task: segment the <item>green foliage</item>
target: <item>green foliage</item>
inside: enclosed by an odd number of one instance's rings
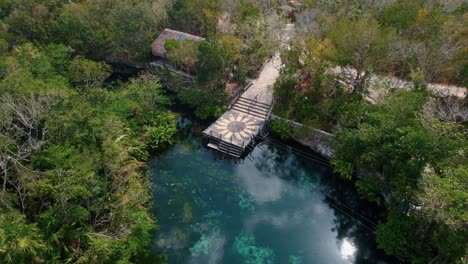
[[[73,75],[73,81],[87,87],[101,88],[102,81],[109,73],[109,66],[78,57],[71,61],[69,49],[61,45],[50,45],[39,49],[31,44],[24,44],[13,49],[9,54],[9,72],[0,82],[1,99],[0,138],[0,168],[5,184],[0,196],[0,205],[3,211],[0,215],[0,258],[5,262],[22,262],[132,263],[136,260],[149,259],[148,252],[153,234],[157,228],[156,221],[147,208],[151,202],[150,184],[141,161],[148,159],[148,150],[159,148],[171,142],[176,130],[176,120],[173,114],[166,112],[164,107],[171,102],[163,93],[158,79],[151,75],[144,74],[114,89],[84,89],[79,93],[68,86]],[[69,69],[83,70],[79,76],[63,69],[69,65]],[[151,132],[146,138],[145,129]]]
[[[143,73],[136,78],[130,79],[130,84],[126,87],[125,92],[127,98],[130,98],[136,103],[142,104],[146,109],[154,110],[171,104],[171,101],[168,96],[164,95],[163,88],[157,76],[147,73]]]
[[[295,93],[295,88],[297,84],[297,80],[292,76],[295,70],[293,69],[287,69],[280,77],[280,79],[275,83],[274,88],[274,94],[277,99],[275,106],[275,112],[287,118],[289,117],[287,113],[290,107],[289,105]]]
[[[12,213],[4,213],[0,214],[0,258],[3,263],[27,263],[36,262],[41,260],[40,256],[44,253],[45,247],[41,240],[42,239],[39,230],[35,224],[27,224],[25,215],[14,212]]]
[[[253,77],[265,59],[281,47],[275,26],[274,3],[270,5],[250,1],[184,0],[155,2],[138,0],[66,1],[5,0],[0,2],[0,173],[4,184],[0,193],[0,259],[7,263],[55,262],[108,263],[151,262],[147,251],[157,224],[148,209],[151,201],[150,183],[142,162],[148,159],[150,151],[159,151],[171,143],[176,130],[176,117],[164,109],[170,102],[158,79],[146,73],[127,83],[100,89],[112,69],[101,60],[134,64],[147,60],[150,44],[164,24],[190,33],[208,37],[204,43],[168,41],[165,46],[175,63],[198,69],[197,81],[204,86],[185,90],[177,96],[182,102],[194,107],[196,116],[204,119],[218,116],[226,110],[227,100],[224,84],[233,74],[235,82],[244,83],[246,76]],[[289,52],[283,52],[283,62],[295,69],[287,69],[275,87],[276,111],[284,117],[337,133],[337,155],[332,161],[336,171],[350,179],[356,166],[382,175],[378,180],[371,175],[355,182],[360,194],[373,201],[379,201],[383,190],[380,180],[387,182],[390,200],[387,219],[377,230],[379,247],[408,261],[427,263],[439,254],[439,262],[455,263],[466,257],[466,151],[465,126],[440,117],[428,115],[426,83],[430,81],[466,84],[466,4],[456,1],[381,1],[307,0],[304,6],[305,16],[311,7],[314,13],[292,38]],[[369,72],[388,73],[413,81],[418,91],[395,92],[378,105],[367,105],[362,101]],[[255,247],[254,238],[243,234],[235,240],[235,249],[248,262],[274,262],[271,249]],[[353,84],[357,94],[353,95],[324,70],[333,64],[353,66],[359,73]],[[410,211],[403,214],[391,204],[410,203]],[[278,123],[276,129],[280,135],[289,135],[289,127]],[[183,206],[187,222],[190,215],[189,206]]]
[[[420,110],[426,98],[423,92],[398,92],[387,99],[383,105],[379,106],[370,106],[365,121],[359,125],[358,129],[338,134],[338,141],[341,142],[338,146],[339,153],[338,158],[341,157],[350,162],[354,161],[355,157],[359,157],[359,166],[368,166],[382,170],[386,176],[389,182],[394,175],[396,181],[394,187],[404,193],[407,188],[414,187],[417,181],[417,175],[427,161],[436,158],[438,152],[430,135],[424,132],[421,126],[418,127],[418,121],[415,113]]]
[[[381,16],[382,21],[386,24],[394,27],[400,30],[404,30],[407,29],[416,22],[416,18],[418,10],[423,7],[424,0],[418,0],[407,2],[409,1],[399,0],[391,4],[386,8]]]
[[[44,52],[49,59],[50,57],[50,62],[53,67],[54,68],[56,73],[62,75],[66,75],[66,70],[71,59],[71,55],[72,49],[69,47],[67,47],[62,44],[49,44],[44,48]]]
[[[219,37],[210,33],[207,37],[205,41],[201,42],[199,46],[197,64],[196,62],[197,76],[197,81],[201,84],[206,84],[213,81],[220,82],[227,80],[228,76],[227,76],[234,66],[243,56],[241,53],[243,45],[243,41],[240,39],[230,35],[226,35]]]
[[[468,220],[468,213],[466,209],[468,205],[468,193],[465,191],[468,190],[468,168],[465,166],[460,166],[456,168],[448,168],[444,170],[442,175],[438,175],[434,173],[427,172],[423,174],[421,181],[421,192],[417,197],[423,208],[423,212],[428,216],[426,217],[447,226],[451,229],[458,232],[464,230],[464,225]]]
[[[421,70],[419,70],[414,72],[413,72],[411,76],[412,82],[413,80],[414,88],[417,90],[425,90],[427,89],[427,85],[425,81],[424,74]]]
[[[14,71],[15,68],[20,68],[28,71],[34,75],[32,76],[44,79],[50,78],[56,72],[52,65],[52,59],[42,52],[32,44],[28,43],[23,45],[15,47],[12,51],[8,60],[10,68],[9,71]]]
[[[248,1],[241,1],[238,5],[238,10],[236,10],[237,19],[241,22],[245,22],[247,20],[253,20],[260,17],[260,8],[258,4]]]
[[[286,69],[275,86],[275,112],[283,117],[337,133],[336,148],[339,152],[332,160],[335,170],[345,177],[351,179],[355,169],[366,173],[364,178],[356,180],[356,188],[363,197],[383,205],[382,194],[390,200],[386,205],[390,208],[392,203],[409,203],[411,208],[409,215],[393,212],[389,214],[387,223],[380,225],[393,233],[404,230],[402,237],[409,237],[407,244],[415,244],[416,249],[409,250],[401,249],[390,242],[400,238],[390,237],[387,242],[388,231],[381,232],[380,246],[408,261],[419,262],[428,262],[441,253],[439,260],[449,263],[457,261],[463,256],[464,233],[460,231],[460,223],[466,220],[460,208],[465,207],[465,187],[451,168],[459,168],[453,160],[460,159],[460,153],[466,153],[466,137],[459,134],[461,128],[449,121],[427,118],[426,102],[428,98],[427,82],[431,81],[464,83],[464,78],[466,37],[466,26],[461,15],[464,7],[455,3],[418,1],[362,1],[358,2],[306,0],[304,16],[308,15],[307,11],[313,11],[313,17],[305,17],[307,27],[301,28],[289,44],[291,50],[283,54],[282,61],[294,69]],[[367,92],[367,80],[372,72],[397,76],[414,82],[417,91],[392,93],[376,105],[368,105],[363,99]],[[257,42],[263,35],[252,27],[242,27],[244,48],[241,52],[247,75],[256,72],[250,59],[262,56],[264,47]],[[349,66],[356,69],[358,74],[352,81],[354,94],[350,94],[350,89],[337,82],[337,77],[326,74],[326,69],[332,65]],[[423,171],[429,167],[435,171],[428,176]],[[235,19],[242,21],[241,11]],[[256,51],[251,53],[251,48],[259,46]],[[457,174],[467,173],[457,169]],[[249,36],[253,32],[257,33],[255,37]],[[452,10],[448,5],[456,5]],[[244,6],[236,6],[240,11]]]
[[[225,63],[223,60],[224,55],[224,51],[221,46],[217,37],[213,34],[209,34],[205,41],[201,42],[199,46],[198,58],[196,66],[197,70],[197,81],[201,84],[205,84],[213,80],[220,80],[223,78],[223,74],[226,67]]]
[[[298,62],[297,57],[302,56],[305,69],[311,65],[309,58],[318,61],[325,58],[324,64],[332,63],[342,65],[350,65],[363,75],[355,79],[354,87],[360,91],[367,77],[364,73],[370,71],[410,79],[414,69],[421,69],[426,82],[451,83],[462,85],[465,80],[461,75],[463,68],[466,63],[466,51],[463,47],[467,46],[466,36],[466,21],[462,14],[467,5],[461,1],[427,1],[423,0],[407,1],[403,0],[391,1],[356,1],[352,2],[341,0],[328,1],[324,0],[310,0],[305,3],[306,9],[298,17],[306,34],[300,36],[296,36],[297,40],[293,40],[293,48],[290,53],[296,58],[291,60]],[[307,46],[309,39],[314,39],[324,47],[319,54]],[[302,50],[302,54],[293,54]]]
[[[179,94],[179,98],[183,104],[187,104],[195,108],[195,112],[194,113],[197,118],[203,119],[207,119],[213,117],[217,117],[221,115],[225,112],[226,108],[227,100],[227,95],[225,91],[218,89],[209,88],[205,89],[201,88],[195,88],[184,91]]]
[[[77,57],[69,64],[68,74],[71,81],[77,88],[83,89],[101,87],[102,83],[110,76],[111,72],[111,67],[107,64],[103,62],[96,62],[86,59],[82,57]]]
[[[332,131],[336,125],[352,123],[353,117],[360,114],[362,107],[362,97],[357,94],[349,95],[337,81],[334,76],[324,73],[323,70],[318,69],[310,76],[306,75],[302,75],[304,72],[291,68],[284,72],[276,83],[274,89],[275,98],[278,98],[275,104],[275,113],[283,117],[324,130]]]
[[[428,231],[429,226],[425,223],[421,223],[415,216],[409,216],[405,215],[396,208],[390,208],[386,223],[379,225],[376,232],[376,237],[379,247],[383,248],[387,254],[393,255],[408,261],[411,260],[412,263],[427,263],[431,261],[432,257],[430,245],[424,241],[427,239]]]
[[[218,20],[223,14],[221,8],[223,1],[213,0],[175,0],[172,6],[168,13],[170,23],[174,29],[176,28],[186,32],[189,32],[200,35],[205,35],[209,32],[215,32]]]
[[[392,56],[388,48],[392,46],[392,42],[395,37],[395,33],[390,29],[381,29],[378,21],[372,18],[362,18],[356,21],[345,19],[339,20],[329,34],[329,38],[331,39],[336,51],[330,59],[337,64],[344,66],[351,66],[357,71],[353,86],[354,86],[354,91],[361,94],[365,93],[365,72],[371,69],[375,70],[378,67],[386,67],[383,55]]]
[[[247,72],[244,65],[241,64],[235,68],[233,72],[233,80],[241,85],[246,85],[247,83]]]
[[[164,47],[166,51],[170,53],[171,52],[180,48],[180,42],[174,39],[167,39],[164,44]]]
[[[358,191],[359,194],[364,198],[379,205],[382,205],[382,197],[379,195],[385,191],[382,185],[383,183],[379,181],[379,179],[372,177],[365,177],[361,179],[359,179],[356,183],[356,187]],[[352,165],[348,168],[352,170]]]
[[[172,62],[182,66],[188,67],[190,69],[194,69],[198,58],[199,42],[188,39],[184,39],[183,41],[179,41],[170,39],[165,41],[165,46],[167,53],[168,57]]]
[[[356,186],[361,196],[382,205],[381,195],[386,194],[390,199],[387,220],[377,228],[377,242],[387,253],[415,263],[425,263],[437,256],[430,252],[440,252],[442,262],[454,262],[467,254],[459,244],[466,244],[466,233],[461,226],[466,222],[467,190],[466,181],[466,158],[463,154],[466,150],[466,137],[459,135],[460,127],[450,122],[438,120],[427,103],[428,96],[426,89],[417,89],[413,91],[399,91],[388,96],[383,103],[366,107],[365,115],[360,117],[356,127],[341,127],[337,134],[337,154],[332,161],[335,171],[348,178],[355,169],[367,172],[364,178],[357,179]],[[403,215],[398,208],[392,208],[394,203],[408,207]],[[391,241],[403,241],[397,244]]]
[[[144,130],[146,135],[145,145],[151,150],[155,150],[173,143],[172,139],[176,131],[176,120],[175,116],[171,113],[152,113],[152,117],[147,120],[147,125],[144,126]]]
[[[277,135],[283,140],[287,140],[291,138],[293,131],[292,127],[291,126],[288,122],[284,120],[279,119],[277,120],[272,120],[269,124],[273,133]]]
[[[101,1],[85,1],[74,3],[63,2],[37,1],[22,0],[20,1],[3,1],[2,12],[1,16],[5,16],[4,21],[9,26],[5,35],[11,43],[24,43],[28,42],[39,43],[62,43],[78,51],[78,54],[87,54],[100,59],[104,56],[111,61],[119,61],[140,60],[145,59],[147,55],[148,45],[154,37],[156,29],[165,15],[165,7],[161,5],[153,9],[153,3],[146,1],[115,1],[111,0]]]
[[[168,12],[168,16],[170,23],[173,27],[182,30],[180,31],[191,32],[197,34],[204,35],[205,32],[201,32],[205,29],[202,27],[203,21],[198,20],[201,19],[197,13],[198,10],[194,10],[189,7],[191,0],[175,0],[172,7]]]
[[[352,163],[346,160],[340,159],[333,157],[331,161],[331,163],[333,166],[333,170],[334,172],[339,174],[342,177],[351,180],[354,172],[354,168]]]

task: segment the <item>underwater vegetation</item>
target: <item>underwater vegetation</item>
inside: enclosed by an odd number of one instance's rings
[[[207,235],[202,235],[198,241],[190,248],[191,255],[194,256],[198,256],[202,254],[208,254],[210,245],[210,241]]]
[[[235,238],[235,241],[233,247],[234,251],[244,258],[243,263],[250,264],[270,264],[274,263],[275,256],[273,250],[269,248],[262,247],[256,246],[255,238],[252,234],[248,234],[244,232]]]
[[[223,215],[223,212],[218,210],[217,211],[211,210],[213,211],[210,211],[202,217],[207,218],[214,218],[219,217]]]
[[[191,221],[193,216],[192,213],[192,208],[190,204],[191,203],[186,202],[184,203],[183,212],[182,221],[185,223],[187,223]]]
[[[290,257],[289,255],[288,264],[302,264],[303,262],[303,260],[301,256],[291,255]]]
[[[255,210],[255,207],[254,202],[250,196],[247,193],[243,192],[239,194],[239,207],[244,211],[251,212],[252,214]]]
[[[216,247],[215,242],[216,244],[221,236],[221,224],[218,218],[223,215],[223,211],[210,211],[204,215],[203,214],[203,219],[207,219],[201,223],[196,223],[191,226],[192,231],[201,234],[200,238],[190,249],[191,255],[195,257],[203,254],[205,255],[209,254],[210,248]]]
[[[301,174],[298,179],[298,182],[300,185],[309,187],[311,189],[316,189],[319,185],[318,181],[319,181],[316,177],[312,177],[308,175],[307,175],[305,171],[301,171]]]

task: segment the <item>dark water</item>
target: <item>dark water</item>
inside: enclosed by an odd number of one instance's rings
[[[359,200],[352,185],[333,177],[330,168],[275,142],[265,143],[255,149],[252,154],[252,160],[246,159],[243,164],[231,164],[224,161],[214,160],[212,153],[203,148],[201,137],[189,133],[184,136],[165,154],[153,159],[149,164],[152,174],[157,217],[161,228],[157,233],[153,246],[153,252],[166,254],[169,258],[169,263],[198,263],[202,264],[221,263],[246,263],[250,264],[271,263],[289,264],[304,263],[390,263],[394,262],[377,250],[372,232],[374,226],[368,221],[377,222],[378,209],[364,201]],[[354,219],[360,217],[361,223]]]

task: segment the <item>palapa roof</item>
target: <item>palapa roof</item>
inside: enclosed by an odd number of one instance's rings
[[[152,54],[156,56],[163,57],[165,57],[166,51],[164,45],[166,40],[168,39],[172,39],[176,40],[181,41],[188,39],[199,42],[200,42],[206,39],[205,38],[193,35],[187,33],[174,30],[170,29],[164,29],[163,31],[152,44]]]

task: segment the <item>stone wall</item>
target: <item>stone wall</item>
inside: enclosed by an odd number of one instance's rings
[[[287,122],[291,126],[293,131],[292,138],[299,143],[312,149],[320,154],[324,157],[329,159],[333,156],[335,151],[333,150],[332,145],[334,139],[334,135],[321,130],[316,129],[308,127],[302,124],[286,119],[280,117],[272,114],[270,117],[271,120],[281,120]]]

